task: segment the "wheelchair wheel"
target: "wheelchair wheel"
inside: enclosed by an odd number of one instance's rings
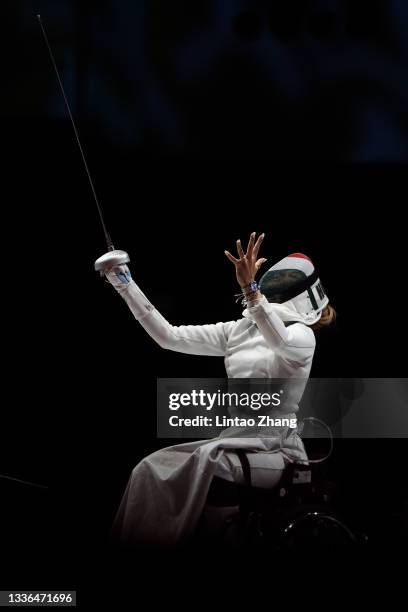
[[[294,516],[288,516],[278,529],[277,543],[279,548],[288,552],[297,551],[309,554],[331,554],[346,551],[356,547],[358,540],[356,536],[343,520],[327,507],[302,507]]]
[[[218,541],[221,546],[236,550],[267,551],[275,550],[279,552],[288,554],[299,552],[309,555],[331,555],[350,550],[356,548],[359,542],[355,534],[330,508],[318,506],[301,506],[294,510],[281,513],[266,514],[257,512],[251,512],[244,515],[237,513],[226,521],[222,534]]]

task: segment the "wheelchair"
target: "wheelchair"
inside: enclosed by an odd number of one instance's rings
[[[225,480],[214,475],[207,497],[206,504],[194,539],[206,548],[224,548],[231,551],[274,552],[281,554],[304,553],[309,557],[314,554],[319,557],[363,549],[367,542],[367,537],[351,527],[336,506],[336,486],[327,478],[326,471],[319,461],[303,463],[289,462],[284,469],[279,483],[271,489],[253,486],[248,451],[234,450],[241,464],[244,479],[242,484]],[[215,515],[219,517],[215,528],[210,517]]]

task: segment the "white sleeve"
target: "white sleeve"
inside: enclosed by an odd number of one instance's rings
[[[150,336],[163,348],[189,354],[213,356],[225,356],[228,333],[234,322],[210,324],[206,325],[191,325],[173,326],[157,311],[133,280],[127,284],[116,288],[127,304],[135,317]]]
[[[296,324],[286,327],[280,318],[274,312],[267,309],[268,301],[264,295],[260,300],[253,301],[247,305],[248,311],[267,343],[274,352],[283,358],[290,360],[301,362],[307,361],[313,354],[316,342],[313,330],[309,327],[303,324]]]

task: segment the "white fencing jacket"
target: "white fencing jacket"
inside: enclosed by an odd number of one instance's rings
[[[122,285],[117,288],[135,317],[147,332],[162,348],[179,352],[196,355],[223,356],[228,377],[235,378],[308,378],[315,348],[315,338],[313,330],[301,322],[301,317],[288,301],[283,309],[280,305],[270,304],[264,296],[258,301],[253,302],[243,313],[243,317],[235,321],[201,325],[171,325],[154,307],[132,280],[128,285]],[[289,327],[285,327],[284,321],[299,321]]]
[[[276,427],[254,433],[251,429],[251,437],[245,437],[245,431],[229,427],[216,439],[182,444],[161,449],[142,460],[133,470],[115,520],[113,532],[118,539],[128,545],[136,544],[175,545],[192,533],[203,510],[213,475],[229,478],[226,472],[231,449],[244,448],[250,451],[251,467],[265,471],[266,461],[275,470],[283,470],[286,460],[306,461],[307,457],[301,440],[294,430]],[[269,303],[265,297],[250,305],[238,321],[201,325],[171,325],[154,307],[132,279],[128,285],[115,283],[114,275],[107,276],[126,302],[135,317],[147,332],[162,348],[190,354],[224,357],[227,374],[229,378],[297,378],[301,384],[297,386],[287,411],[295,413],[309,375],[315,347],[314,332],[301,322],[303,318],[289,302],[283,306]],[[299,321],[286,328],[284,321]]]

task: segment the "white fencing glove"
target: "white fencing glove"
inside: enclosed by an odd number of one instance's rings
[[[140,321],[154,310],[154,307],[133,280],[129,268],[125,263],[110,269],[105,274],[107,280],[116,290],[122,297],[128,305],[135,318]]]
[[[130,271],[126,264],[122,264],[111,269],[105,273],[106,278],[119,293],[122,293],[130,283],[132,279]]]

